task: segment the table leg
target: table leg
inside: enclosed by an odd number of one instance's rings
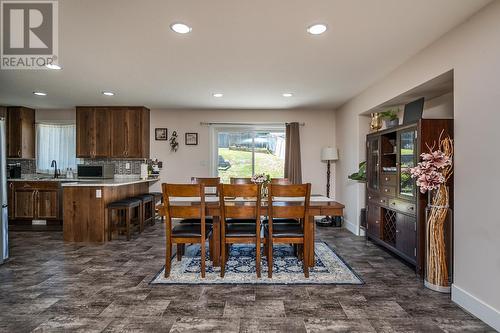
[[[309,216],[308,223],[306,223],[306,232],[307,236],[306,241],[307,242],[305,246],[308,246],[308,258],[306,259],[309,267],[314,267],[315,265],[314,253],[315,237],[315,225],[314,216]]]
[[[213,250],[214,250],[213,257],[213,266],[216,267],[220,266],[220,249],[221,243],[220,245],[221,239],[220,234],[221,230],[220,225],[220,218],[217,216],[213,216],[213,223],[212,236],[214,241]]]

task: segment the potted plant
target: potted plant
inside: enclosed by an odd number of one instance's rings
[[[381,113],[380,115],[384,121],[386,128],[390,128],[399,125],[398,110],[399,109],[390,109]]]
[[[366,161],[364,161],[359,163],[359,168],[358,172],[356,172],[348,176],[348,179],[360,182],[366,182]]]

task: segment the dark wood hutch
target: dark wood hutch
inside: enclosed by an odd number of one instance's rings
[[[409,168],[414,167],[418,161],[421,153],[428,151],[427,145],[432,146],[438,142],[441,131],[453,138],[453,119],[421,119],[416,123],[399,126],[373,133],[367,135],[366,145],[367,149],[367,161],[366,234],[369,239],[393,252],[415,267],[417,274],[424,275],[425,249],[425,208],[427,204],[427,194],[421,194],[409,172]],[[450,184],[451,196],[452,201],[452,188],[453,184]]]

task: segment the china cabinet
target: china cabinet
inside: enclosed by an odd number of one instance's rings
[[[419,275],[423,274],[425,255],[425,208],[427,204],[427,195],[421,194],[416,186],[415,180],[411,178],[410,169],[416,165],[421,153],[428,151],[427,145],[431,147],[438,142],[441,133],[453,136],[453,119],[422,119],[415,123],[399,126],[373,133],[367,135],[366,143],[367,155],[367,181],[366,234],[369,239],[391,251],[415,267],[416,271]]]

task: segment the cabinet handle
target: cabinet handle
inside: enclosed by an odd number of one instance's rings
[[[386,192],[386,193],[390,191],[386,188],[385,190],[384,188],[384,192]]]
[[[389,181],[389,178],[387,177],[385,177],[385,181]]]
[[[18,150],[18,154],[17,152],[18,157],[21,157],[21,150]]]
[[[415,207],[411,206],[407,208],[409,209],[407,210],[412,210],[413,212],[414,208]]]
[[[380,203],[384,203],[384,200],[380,200]]]
[[[371,200],[373,198],[370,196],[368,196],[368,199]]]
[[[396,233],[399,233],[399,230],[396,230]]]
[[[380,224],[379,223],[378,219],[377,221],[375,221],[376,224]]]

